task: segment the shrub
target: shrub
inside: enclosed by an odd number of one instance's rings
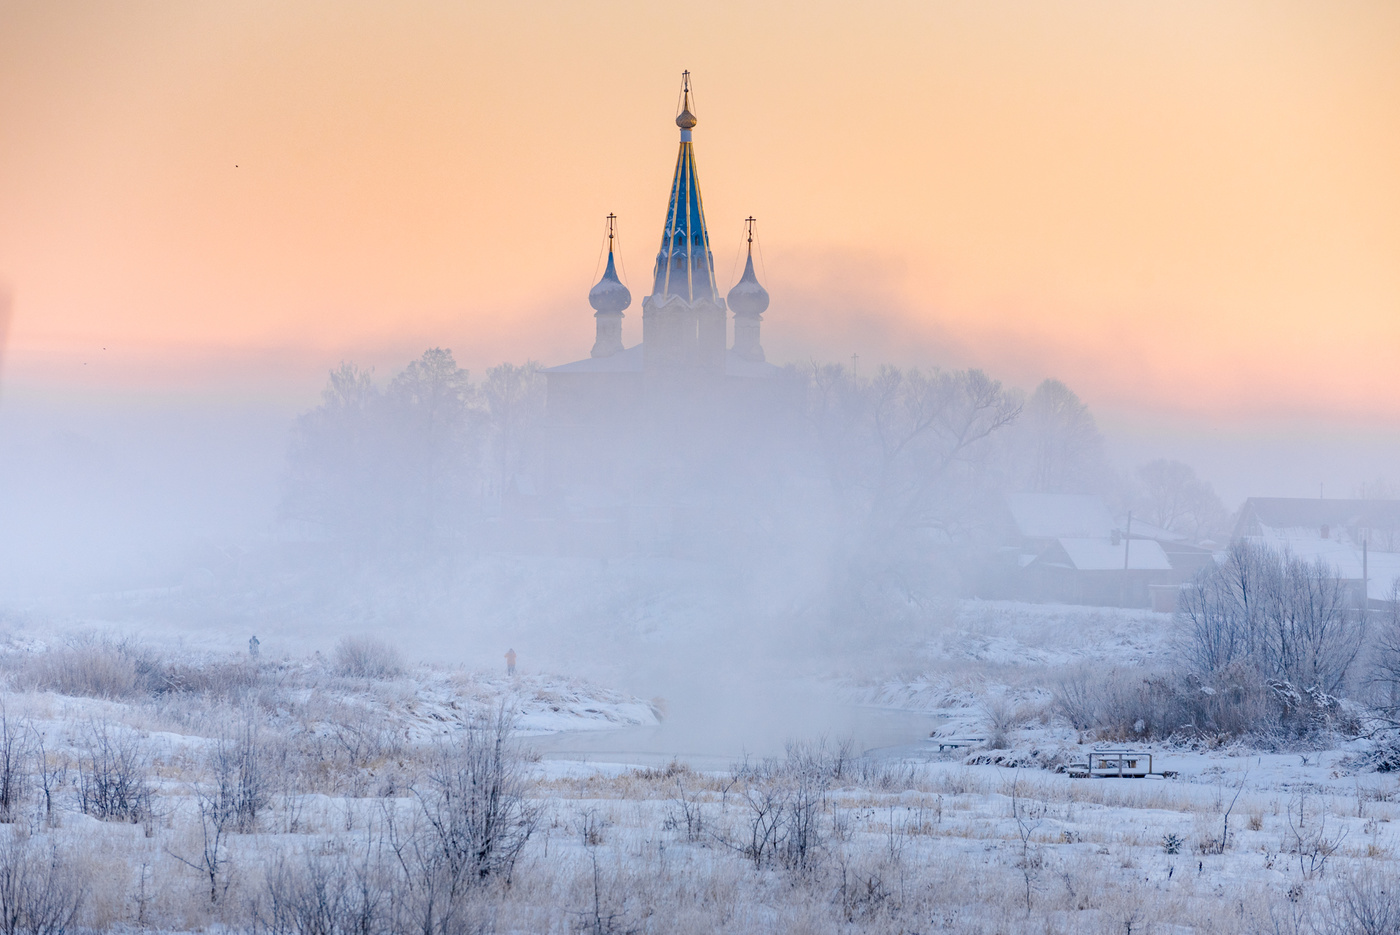
[[[264,904],[255,910],[259,930],[272,935],[370,935],[394,930],[390,923],[393,910],[392,890],[382,872],[369,861],[352,861],[343,854],[322,856],[309,852],[295,862],[284,855],[267,875]]]
[[[1010,733],[1022,725],[1023,719],[1018,707],[1004,696],[996,695],[987,700],[983,706],[987,735],[986,744],[989,749],[1000,750],[1010,748]]]
[[[123,645],[106,642],[91,642],[74,645],[42,654],[34,660],[29,678],[34,688],[66,695],[114,699],[128,697],[138,692],[140,684],[136,661]]]
[[[61,935],[72,926],[86,896],[86,888],[81,871],[54,848],[43,848],[35,840],[22,835],[14,835],[0,845],[0,935]]]
[[[32,730],[28,724],[23,724],[11,718],[0,707],[0,823],[13,823],[18,820],[31,783],[31,762],[34,755]]]
[[[1320,930],[1323,935],[1391,935],[1400,930],[1400,887],[1396,886],[1393,878],[1379,874],[1372,870],[1351,873],[1332,888],[1330,903],[1331,911],[1325,915]]]
[[[334,650],[335,671],[340,675],[355,678],[386,679],[401,676],[404,670],[403,660],[397,649],[385,642],[371,637],[356,637],[346,636],[339,641]]]
[[[83,812],[101,820],[141,823],[151,818],[153,792],[149,783],[150,758],[139,737],[129,730],[116,727],[105,721],[88,724],[85,738],[86,744],[78,759],[78,788],[80,805]]]
[[[1285,681],[1305,689],[1332,694],[1343,689],[1361,649],[1365,633],[1365,618],[1352,604],[1352,594],[1334,567],[1321,560],[1310,562],[1242,539],[1232,545],[1223,564],[1204,568],[1181,592],[1177,617],[1180,639],[1179,654],[1188,670],[1203,677],[1241,667],[1252,668],[1260,678]]]
[[[273,777],[259,735],[257,714],[251,709],[221,733],[210,753],[209,767],[214,779],[214,807],[222,820],[239,833],[253,833],[256,829],[258,815],[270,804]]]
[[[493,717],[476,719],[460,736],[437,745],[432,754],[424,781],[413,788],[418,807],[414,846],[419,881],[455,893],[489,878],[508,879],[539,818],[539,808],[525,797],[529,786],[524,760],[512,739],[512,716],[502,707]]]

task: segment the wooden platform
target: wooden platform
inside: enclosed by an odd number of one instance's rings
[[[1153,754],[1126,750],[1095,750],[1089,753],[1086,761],[1069,764],[1068,773],[1071,778],[1165,778],[1175,773],[1153,772]]]
[[[942,737],[932,736],[928,738],[930,743],[936,743],[940,751],[947,749],[956,749],[977,746],[985,743],[986,737]]]

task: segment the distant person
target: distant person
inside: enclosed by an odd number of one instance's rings
[[[517,655],[514,649],[510,648],[505,654],[505,658],[507,666],[507,672],[508,676],[513,676],[516,671],[516,665]]]
[[[260,643],[256,635],[253,635],[248,642],[248,649],[250,657],[254,659],[259,657]]]

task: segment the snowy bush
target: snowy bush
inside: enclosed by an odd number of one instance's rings
[[[53,691],[63,695],[103,698],[124,698],[135,694],[141,687],[136,660],[125,646],[103,641],[81,643],[43,654],[37,658],[21,680],[41,690]]]
[[[1223,564],[1205,568],[1181,591],[1177,616],[1181,639],[1179,653],[1186,670],[1204,677],[1243,666],[1254,670],[1261,678],[1285,681],[1309,690],[1332,694],[1343,691],[1364,643],[1366,619],[1352,605],[1352,595],[1334,567],[1322,561],[1309,562],[1242,539],[1232,545]]]
[[[1004,750],[1010,746],[1010,733],[1024,724],[1024,719],[1018,707],[1003,695],[995,695],[984,702],[983,707],[987,733],[986,744],[990,750]]]
[[[0,844],[0,935],[59,935],[71,929],[86,895],[82,868],[51,844],[47,846],[26,836],[14,834]]]
[[[369,637],[355,637],[345,636],[337,643],[334,650],[335,669],[338,674],[349,677],[375,679],[388,679],[400,676],[404,670],[402,658],[397,649],[385,642]]]
[[[393,879],[378,862],[368,858],[357,860],[342,852],[329,855],[306,852],[296,859],[282,855],[267,876],[264,898],[253,910],[259,930],[271,935],[375,935],[395,931],[392,924],[397,906],[393,898]]]
[[[493,877],[507,879],[540,818],[538,808],[526,798],[529,784],[522,758],[512,739],[512,715],[502,706],[494,716],[479,718],[460,735],[437,745],[429,756],[424,780],[413,791],[418,807],[414,828],[418,838],[411,847],[424,875],[443,877],[450,892]]]
[[[1094,731],[1100,739],[1126,742],[1171,736],[1209,742],[1252,735],[1265,743],[1310,740],[1334,731],[1353,733],[1359,729],[1355,713],[1340,696],[1349,686],[1366,637],[1365,619],[1354,607],[1344,581],[1325,563],[1307,562],[1246,541],[1233,544],[1223,565],[1205,567],[1181,592],[1173,653],[1167,665],[1156,671],[1079,667],[1053,685],[1054,709],[1075,729]]]
[[[1369,869],[1351,873],[1333,888],[1329,911],[1323,915],[1318,928],[1321,935],[1390,935],[1400,930],[1400,888],[1392,876],[1379,874]]]
[[[103,720],[88,722],[83,737],[84,745],[78,758],[78,788],[81,811],[100,820],[139,823],[149,820],[152,814],[152,789],[150,783],[150,757],[143,742],[133,731]]]

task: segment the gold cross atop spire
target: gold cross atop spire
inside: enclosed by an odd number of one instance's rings
[[[690,74],[687,69],[683,74],[682,112],[676,117],[676,124],[683,130],[691,130],[698,122],[691,109],[691,97]]]

